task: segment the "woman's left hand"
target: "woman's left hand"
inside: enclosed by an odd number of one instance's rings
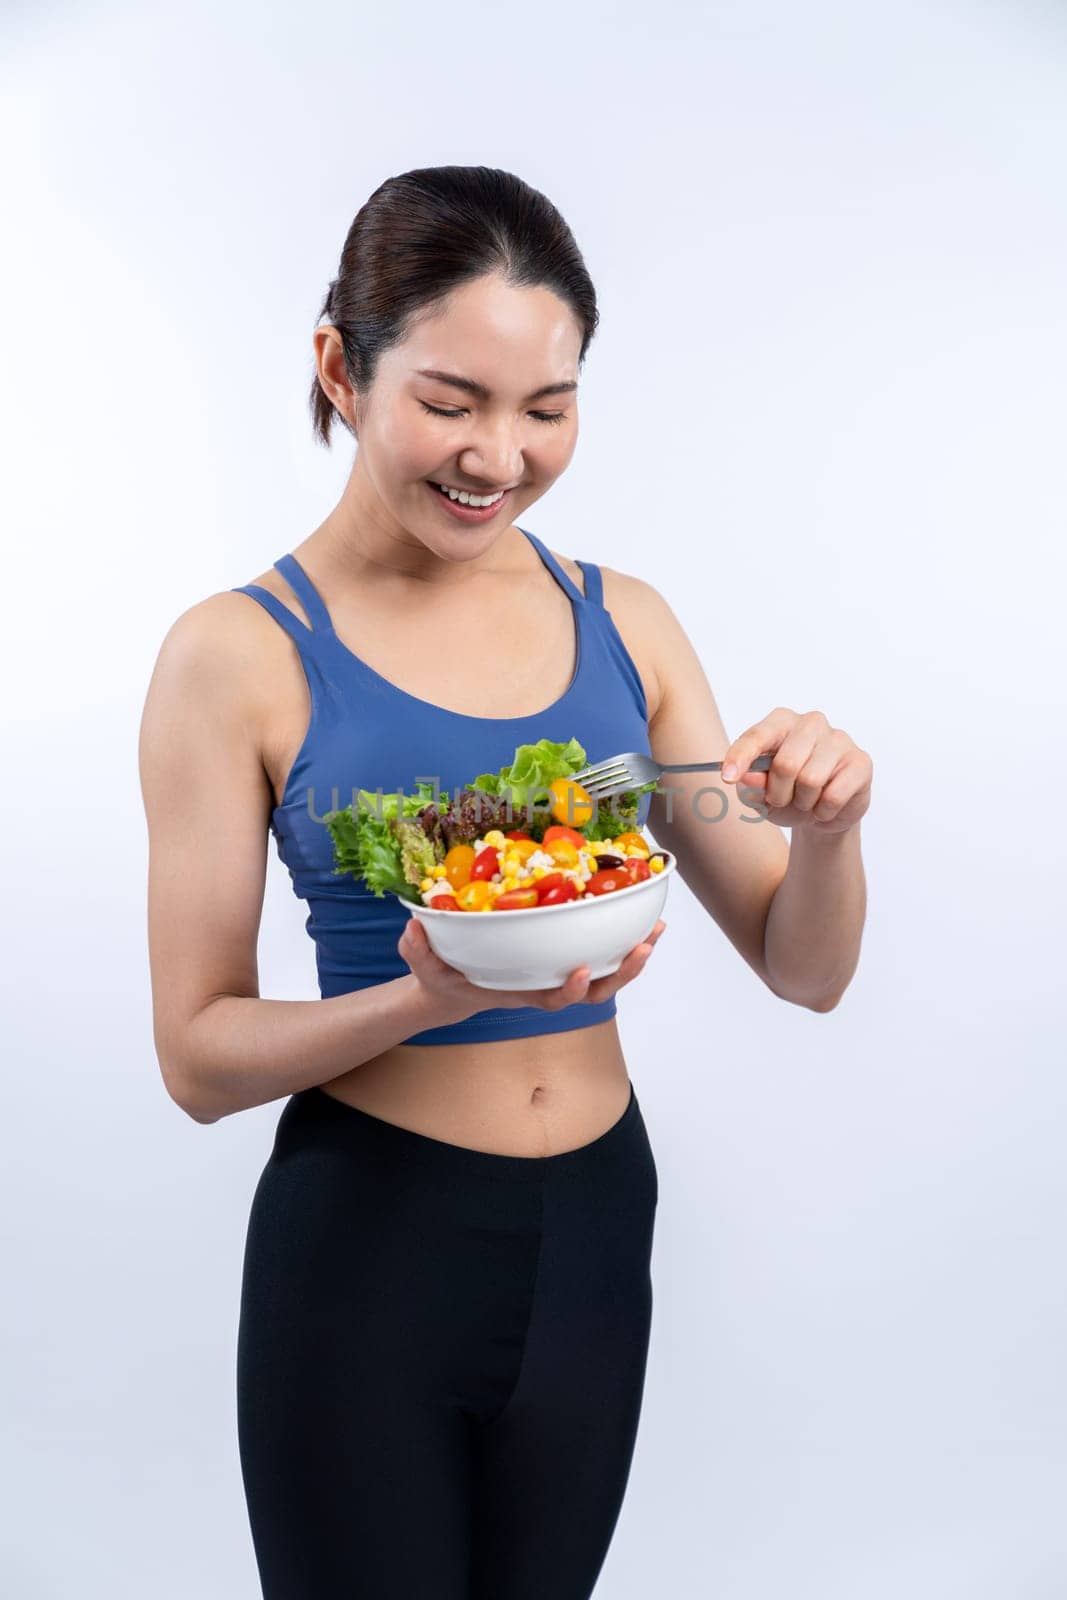
[[[840,834],[856,826],[869,807],[873,767],[872,758],[841,729],[831,727],[820,710],[801,714],[784,707],[778,707],[732,742],[724,757],[721,776],[725,782],[744,783],[746,788],[762,790],[768,818],[782,827],[804,827],[817,834]],[[750,763],[764,753],[774,753],[768,772],[749,772]]]

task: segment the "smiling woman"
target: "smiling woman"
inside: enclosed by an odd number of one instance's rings
[[[616,1026],[616,994],[639,977],[665,925],[661,919],[612,974],[592,980],[589,960],[552,989],[484,989],[433,953],[420,920],[350,876],[339,879],[324,816],[333,793],[406,789],[427,778],[448,792],[511,761],[520,746],[577,740],[591,762],[624,750],[650,751],[652,657],[638,626],[619,631],[596,563],[560,558],[518,520],[566,470],[577,444],[579,372],[598,320],[594,290],[571,231],[552,203],[513,175],[487,168],[436,167],[387,179],[354,218],[313,341],[312,416],[322,443],[337,424],[359,443],[343,494],[321,524],[253,581],[203,601],[177,620],[160,653],[143,722],[142,767],[151,838],[150,937],[157,1048],[169,1091],[199,1122],[286,1098],[249,1215],[237,1350],[239,1451],[265,1600],[361,1591],[381,1599],[494,1600],[591,1595],[621,1507],[637,1433],[651,1322],[650,1256],[658,1188],[656,1166]],[[309,913],[321,998],[287,1002],[259,997],[256,950],[269,833]]]
[[[539,282],[530,267],[512,277],[486,257],[482,271],[471,274],[470,252],[481,243],[476,230],[458,243],[462,260],[437,260],[450,290],[401,322],[403,305],[425,288],[423,257],[413,257],[414,285],[395,271],[389,284],[396,308],[392,328],[373,295],[374,275],[353,265],[330,289],[330,321],[315,330],[318,373],[311,402],[318,433],[327,442],[335,418],[360,442],[355,472],[373,472],[375,495],[394,502],[398,517],[414,488],[433,495],[440,526],[491,525],[496,533],[543,493],[568,465],[576,445],[578,372],[597,316],[570,284],[563,299],[558,284]],[[456,552],[432,545],[444,559]],[[556,277],[566,277],[557,253]],[[549,397],[568,403],[546,408]]]

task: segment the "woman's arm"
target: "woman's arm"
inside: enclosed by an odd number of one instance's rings
[[[365,990],[325,1000],[289,1001],[259,998],[257,954],[273,796],[260,754],[259,711],[247,647],[228,594],[203,600],[177,619],[163,642],[148,690],[140,730],[139,763],[149,837],[148,927],[155,1047],[165,1085],[172,1098],[196,1121],[205,1123],[333,1079],[420,1030],[460,1020],[476,1009],[482,990],[459,998],[431,993],[412,972]]]
[[[717,772],[666,773],[649,801],[648,824],[657,841],[677,856],[679,875],[750,967],[776,993],[764,955],[764,929],[771,901],[788,868],[789,846],[781,830],[741,803]],[[730,742],[703,666],[680,621],[658,589],[644,580],[603,567],[606,601],[646,681],[651,753],[660,764],[722,759]]]
[[[765,932],[765,954],[779,992],[810,997],[804,1003],[820,1013],[834,1009],[854,975],[858,963],[866,910],[866,880],[861,856],[859,823],[846,832],[821,836],[804,829],[793,829],[787,873],[772,900]]]
[[[794,820],[792,843],[767,810],[760,787],[725,781],[720,773],[665,774],[650,803],[648,823],[657,841],[676,853],[680,875],[753,970],[776,996],[820,1013],[834,1008],[850,981],[857,964],[866,903],[858,824],[841,834],[814,833],[791,808],[780,814]],[[659,591],[644,581],[612,572],[608,581],[613,607],[649,668],[656,692],[649,726],[652,755],[661,764],[724,759],[732,747],[702,664],[680,621]]]

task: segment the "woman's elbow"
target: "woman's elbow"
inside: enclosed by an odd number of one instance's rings
[[[817,1013],[823,1014],[832,1011],[839,1005],[847,987],[834,992],[813,996],[809,994],[791,993],[771,983],[765,979],[767,986],[776,997],[790,1004],[799,1006]]]
[[[219,1112],[209,1109],[202,1093],[198,1091],[195,1075],[188,1070],[184,1063],[179,1063],[171,1057],[157,1051],[157,1056],[164,1085],[171,1100],[194,1121],[204,1126],[220,1120]]]

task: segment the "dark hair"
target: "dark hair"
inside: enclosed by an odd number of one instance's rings
[[[353,387],[365,393],[373,382],[381,353],[404,339],[417,313],[434,311],[456,287],[497,270],[514,286],[550,288],[572,309],[582,329],[579,369],[597,327],[598,313],[594,288],[572,233],[558,210],[545,196],[509,172],[482,166],[439,166],[413,170],[384,180],[359,210],[345,238],[338,276],[332,280],[320,313],[339,329],[347,373]],[[334,416],[354,435],[354,430],[325,393],[316,370],[309,398],[317,437],[329,447]]]

